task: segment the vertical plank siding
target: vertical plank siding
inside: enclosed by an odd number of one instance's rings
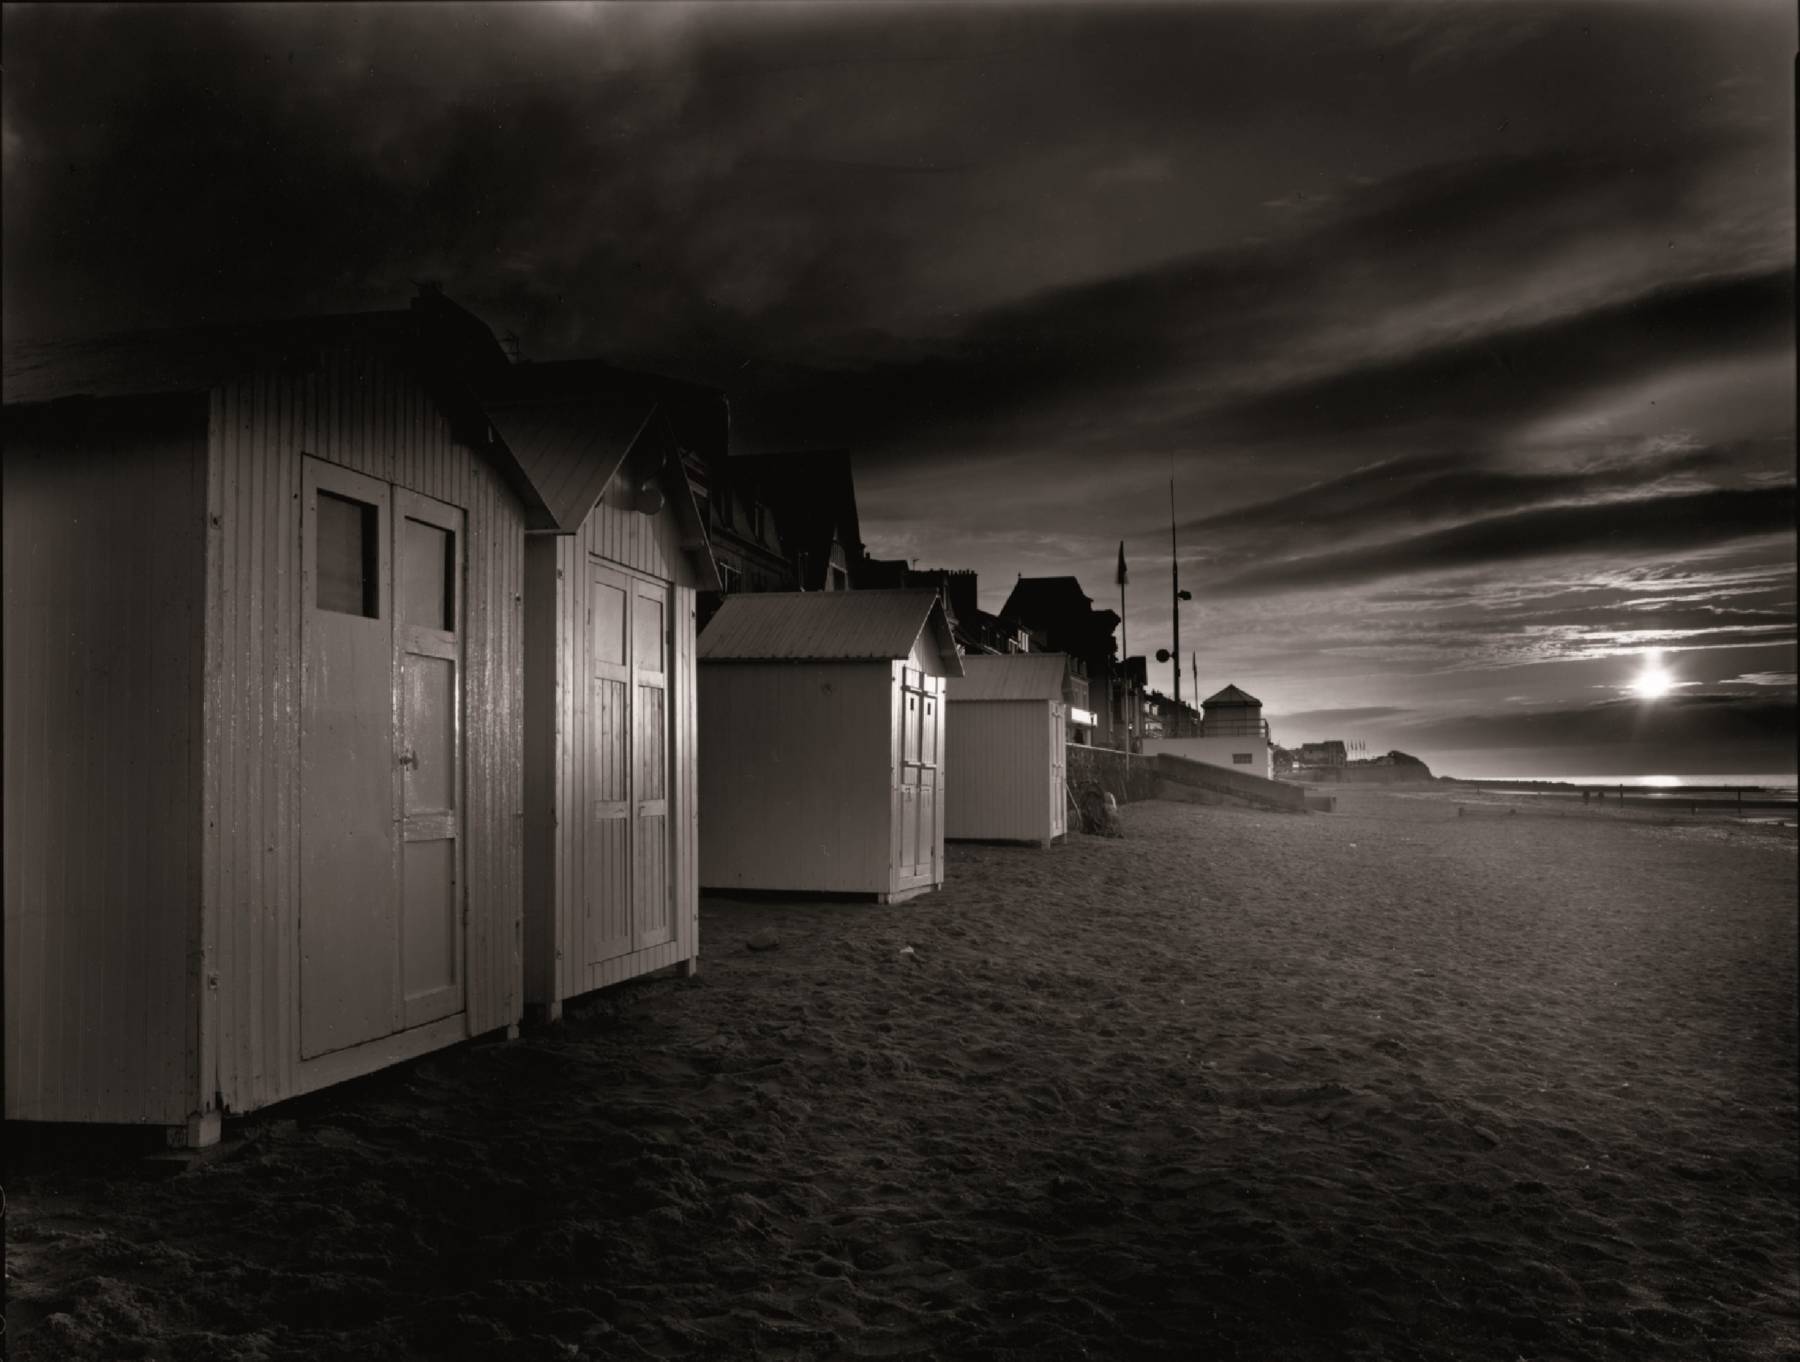
[[[524,770],[524,1003],[538,1008],[552,1004],[561,996],[558,978],[558,916],[556,898],[560,881],[558,812],[563,766],[558,756],[559,736],[558,696],[567,688],[559,673],[559,631],[562,619],[558,575],[562,537],[531,535],[525,543]]]
[[[301,564],[301,456],[313,456],[463,508],[467,512],[466,599],[463,713],[466,819],[467,1029],[472,1034],[508,1024],[519,1015],[522,965],[523,520],[515,499],[486,461],[454,438],[448,420],[396,358],[365,345],[323,349],[315,366],[290,374],[265,370],[213,393],[207,476],[204,857],[204,970],[218,985],[208,989],[200,1023],[202,1107],[244,1111],[297,1092]]]
[[[190,957],[198,926],[201,613],[205,401],[163,398],[121,403],[9,409],[4,464],[4,823],[6,1116],[19,1119],[178,1122],[190,1111],[195,1033]]]
[[[894,866],[898,737],[896,663],[702,663],[699,668],[701,886],[722,891],[737,888],[855,893],[890,893]]]
[[[1054,835],[1050,785],[1049,702],[1038,701],[949,702],[946,744],[946,837],[953,839],[1049,840]]]
[[[698,796],[696,771],[695,580],[671,510],[648,516],[601,501],[574,536],[533,537],[527,551],[535,568],[529,586],[528,688],[531,723],[526,775],[529,798],[529,956],[526,1002],[543,1007],[698,956]],[[589,804],[620,784],[624,773],[596,769],[597,727],[602,723],[589,661],[590,563],[596,559],[669,585],[672,639],[669,706],[674,742],[669,774],[670,878],[673,882],[674,940],[634,950],[627,862],[632,847],[589,825]],[[591,914],[589,905],[612,906],[617,920]]]

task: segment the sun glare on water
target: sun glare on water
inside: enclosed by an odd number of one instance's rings
[[[1645,657],[1643,668],[1630,684],[1630,690],[1641,699],[1656,699],[1667,695],[1675,684],[1673,676],[1661,665],[1661,653],[1652,649]]]

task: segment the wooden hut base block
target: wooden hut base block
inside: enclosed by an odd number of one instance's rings
[[[886,904],[901,903],[941,889],[942,885],[941,882],[874,896],[876,902]]]
[[[709,899],[762,903],[809,903],[882,904],[903,902],[941,889],[943,881],[938,881],[891,892],[836,890],[780,890],[744,887],[702,887],[701,893]],[[693,966],[697,973],[697,960]]]
[[[1049,839],[1027,838],[946,837],[947,842],[965,845],[1006,846],[1047,849],[1064,841],[1065,837],[1060,835]]]
[[[174,1125],[166,1128],[167,1142],[170,1149],[175,1151],[204,1149],[217,1145],[222,1139],[222,1113],[215,1111],[190,1116],[185,1125]]]

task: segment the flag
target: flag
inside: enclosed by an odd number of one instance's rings
[[[1116,585],[1123,586],[1128,584],[1128,577],[1127,568],[1122,541],[1120,541],[1116,577]]]

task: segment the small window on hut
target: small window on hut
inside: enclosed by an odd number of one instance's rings
[[[402,596],[401,617],[406,623],[447,632],[455,632],[455,535],[449,530],[407,517],[404,522],[405,539],[401,588]]]
[[[316,561],[316,608],[374,619],[379,614],[378,553],[378,507],[322,490],[318,494]]]
[[[1234,764],[1253,764],[1253,755],[1248,753],[1233,753],[1233,760]]]

